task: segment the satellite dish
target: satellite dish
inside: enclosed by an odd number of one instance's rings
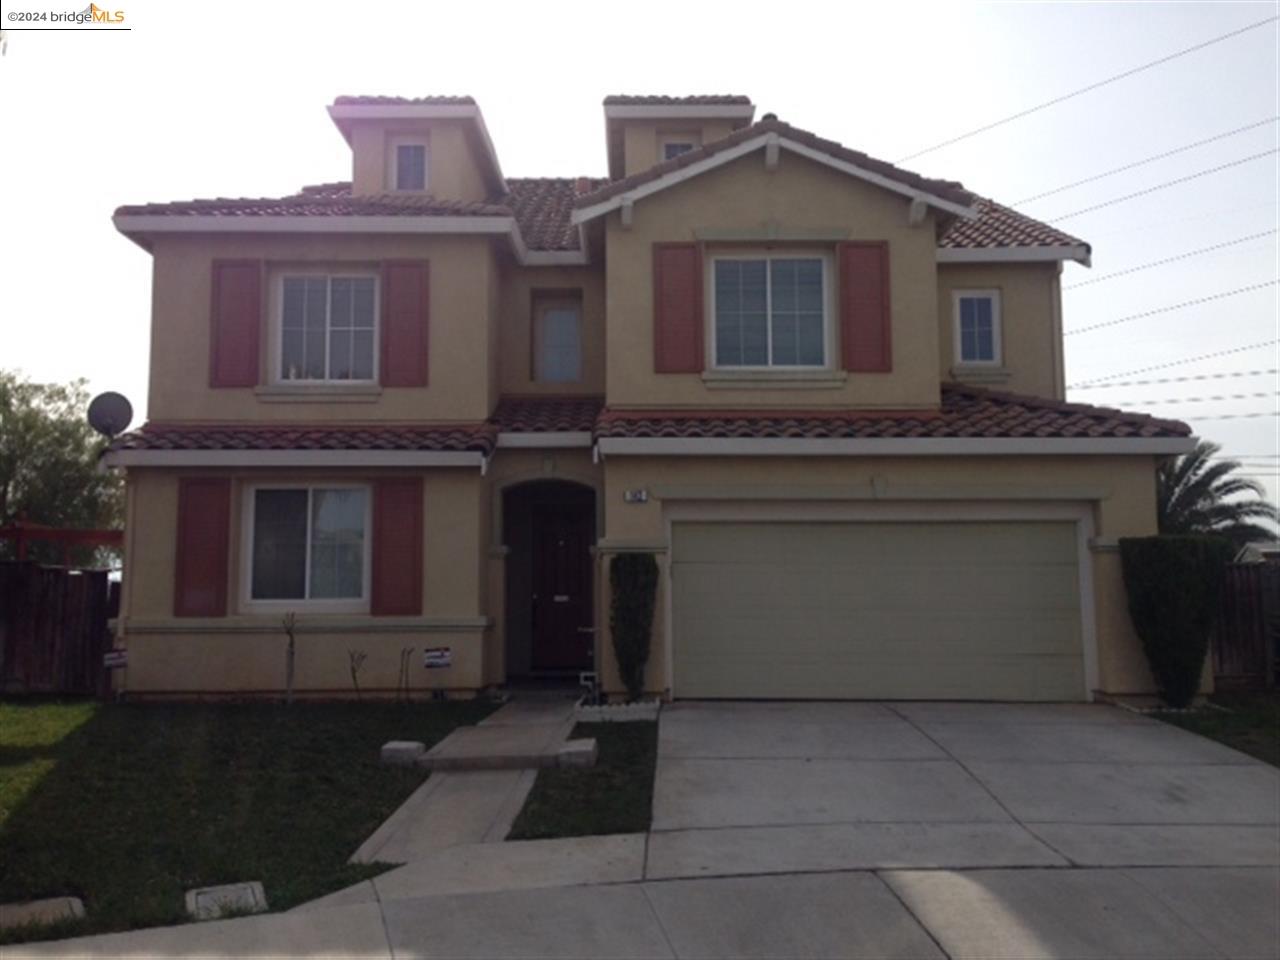
[[[95,431],[109,438],[113,438],[124,431],[132,421],[133,411],[130,402],[121,394],[114,392],[105,392],[96,396],[90,403],[87,414],[88,422]]]

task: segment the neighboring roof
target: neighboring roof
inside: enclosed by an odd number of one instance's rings
[[[596,190],[608,182],[603,178],[507,178],[509,192],[501,201],[513,211],[527,247],[532,250],[574,251],[580,249],[579,230],[570,220],[574,202],[580,192]]]
[[[589,432],[593,430],[597,418],[603,406],[603,399],[599,397],[509,397],[501,400],[491,420],[502,433],[566,432]]]
[[[1182,438],[1190,435],[1191,429],[1184,423],[1104,408],[1011,394],[955,384],[943,384],[940,411],[893,413],[842,411],[653,411],[605,410],[596,423],[596,437],[710,439],[808,438],[813,439],[905,439],[909,438],[1014,439]]]
[[[694,106],[717,105],[752,105],[750,97],[743,95],[728,95],[722,94],[675,96],[663,95],[636,95],[618,94],[606,96],[603,102],[605,106]]]
[[[512,209],[499,203],[442,200],[423,194],[391,193],[352,197],[350,182],[303,187],[299,193],[279,198],[217,198],[120,206],[114,216],[162,216],[171,217],[194,216],[238,217],[302,216],[307,217],[343,216],[513,216]]]
[[[727,136],[627,177],[614,181],[591,193],[579,197],[574,206],[579,210],[600,209],[605,202],[650,184],[657,185],[666,178],[678,183],[676,175],[695,165],[707,168],[715,165],[706,163],[720,157],[726,162],[736,157],[735,148],[772,134],[782,140],[855,168],[873,177],[896,184],[958,208],[969,208],[977,198],[957,182],[927,178],[773,118],[767,118],[737,130]]]
[[[457,96],[451,95],[430,95],[419,97],[389,96],[380,95],[339,95],[333,101],[334,106],[442,106],[475,105],[476,101],[472,96],[466,95]]]
[[[939,247],[950,250],[964,250],[987,251],[1005,248],[1039,248],[1056,251],[1067,251],[1070,259],[1080,259],[1087,264],[1091,248],[1086,242],[1057,228],[1027,216],[987,198],[977,197],[974,204],[979,216],[971,220],[958,219],[950,225],[939,239]]]
[[[496,432],[491,425],[483,423],[470,424],[322,425],[195,425],[148,423],[140,429],[117,437],[107,448],[107,453],[130,451],[419,451],[478,452],[486,455],[492,451]]]

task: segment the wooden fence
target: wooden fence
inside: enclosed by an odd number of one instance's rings
[[[29,562],[0,562],[0,693],[95,694],[106,692],[103,654],[112,646],[107,621],[118,612],[119,583],[109,582],[107,571],[48,567]]]
[[[1272,563],[1230,564],[1214,633],[1212,652],[1216,684],[1223,689],[1276,687],[1280,656],[1280,564]]]

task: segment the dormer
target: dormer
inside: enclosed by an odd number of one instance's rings
[[[438,200],[481,201],[508,191],[499,162],[478,105],[469,97],[436,97],[414,98],[366,96],[341,96],[327,110],[352,150],[352,191],[354,195],[402,194],[412,196],[428,195]]]
[[[709,95],[684,97],[615,95],[604,99],[609,173],[614,180],[646,170],[657,164],[720,139],[752,122],[755,107],[747,96]]]

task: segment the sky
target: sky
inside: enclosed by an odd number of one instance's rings
[[[130,32],[11,32],[0,65],[0,365],[44,381],[87,377],[92,391],[123,391],[145,419],[150,297],[150,257],[115,231],[109,217],[119,204],[219,196],[271,196],[351,175],[349,150],[323,109],[339,94],[472,94],[477,98],[508,176],[605,174],[603,97],[610,93],[746,93],[765,112],[890,162],[1106,78],[1280,13],[1277,3],[753,3],[421,3],[166,3],[113,0]],[[1277,496],[1277,349],[1274,343],[1188,364],[1179,361],[1275,340],[1277,331],[1277,26],[1274,22],[903,163],[926,175],[946,177],[1065,229],[1093,244],[1093,269],[1069,263],[1062,276],[1067,331],[1259,285],[1256,289],[1067,336],[1067,384],[1107,378],[1123,385],[1069,389],[1069,398],[1188,419],[1199,435],[1219,443]],[[1029,197],[1250,125],[1251,129],[1024,204]],[[1235,166],[1087,212],[1081,210],[1252,156]],[[1222,244],[1222,248],[1114,278],[1109,274]],[[47,1],[5,0],[4,12],[62,8]],[[1209,376],[1162,384],[1131,381]]]

